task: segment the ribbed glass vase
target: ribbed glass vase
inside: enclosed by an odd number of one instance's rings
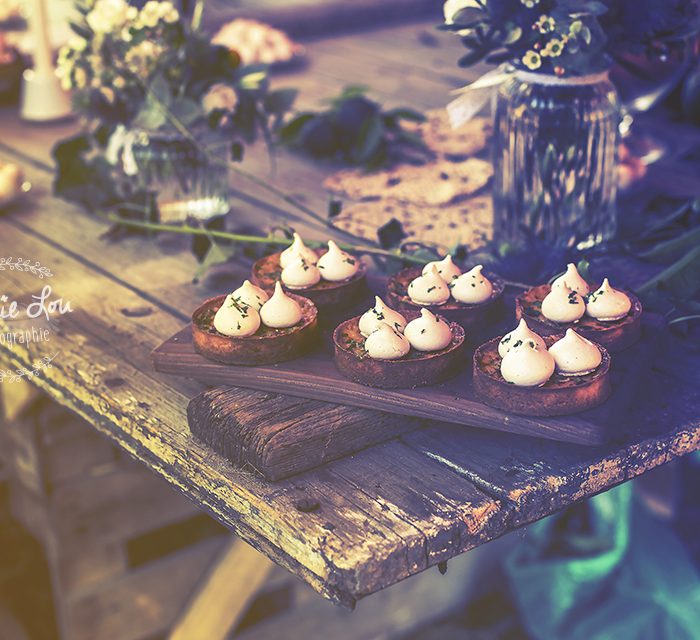
[[[229,210],[229,172],[224,145],[204,147],[178,134],[159,132],[135,131],[132,135],[131,151],[136,170],[136,177],[145,190],[151,193],[157,206],[159,221],[171,223],[193,220],[206,221],[226,214]]]
[[[549,75],[517,71],[502,84],[496,96],[494,147],[494,236],[498,242],[522,246],[532,241],[554,247],[586,249],[611,238],[616,230],[617,150],[619,114],[618,96],[606,73],[567,79]]]

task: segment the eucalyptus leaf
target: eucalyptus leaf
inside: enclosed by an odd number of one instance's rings
[[[368,161],[378,148],[383,138],[384,129],[380,115],[376,114],[364,122],[360,130],[359,138],[353,153],[355,161],[362,164]]]
[[[638,253],[638,257],[654,262],[661,263],[667,263],[673,260],[677,260],[695,247],[700,246],[700,226],[678,236],[658,244],[649,250]]]
[[[700,292],[700,246],[697,246],[683,257],[646,283],[637,289],[638,293],[643,299],[648,296],[652,297],[661,291],[670,293],[671,295],[686,299],[691,298]]]

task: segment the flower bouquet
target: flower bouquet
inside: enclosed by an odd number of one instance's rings
[[[268,140],[270,130],[294,102],[294,90],[269,91],[265,66],[244,65],[236,51],[214,44],[199,28],[201,4],[196,5],[192,21],[183,16],[169,0],[148,0],[140,10],[125,0],[78,0],[77,7],[81,20],[71,25],[75,35],[59,53],[58,72],[65,88],[73,92],[75,108],[85,119],[85,133],[57,144],[54,152],[58,167],[55,186],[58,194],[93,208],[116,208],[126,216],[160,217],[165,220],[208,219],[228,212],[228,159],[241,160],[244,144],[253,142],[260,134]]]
[[[657,47],[692,28],[698,17],[698,2],[675,0],[552,0],[449,0],[445,4],[445,29],[456,32],[469,52],[460,59],[460,66],[469,66],[483,60],[502,66],[476,86],[492,85],[496,90],[494,164],[494,231],[498,239],[507,244],[586,249],[614,237],[616,226],[617,151],[619,112],[618,95],[608,76],[610,65],[626,51]],[[468,86],[451,107],[457,121],[474,97]]]

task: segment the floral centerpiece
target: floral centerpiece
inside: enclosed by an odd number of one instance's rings
[[[93,208],[117,208],[126,215],[155,215],[171,221],[190,218],[207,219],[228,212],[228,159],[241,159],[244,145],[260,136],[269,137],[270,128],[292,104],[296,92],[288,90],[269,92],[265,66],[243,65],[236,51],[214,44],[200,31],[201,3],[197,3],[191,21],[181,14],[171,1],[148,0],[140,9],[123,0],[79,0],[77,6],[81,19],[71,25],[76,34],[59,53],[58,72],[65,88],[73,92],[75,109],[85,117],[85,131],[79,136],[58,144],[55,151],[58,167],[56,192]]]
[[[501,241],[513,244],[540,242],[548,246],[587,248],[614,237],[616,226],[615,203],[617,182],[616,161],[619,113],[618,95],[607,74],[612,62],[624,53],[658,47],[694,27],[698,14],[697,2],[675,0],[475,0],[449,0],[445,4],[445,29],[457,32],[468,51],[460,60],[461,67],[484,61],[502,65],[499,70],[477,84],[479,88],[489,84],[497,88],[495,118],[494,229]],[[457,121],[472,97],[469,86],[451,108]]]

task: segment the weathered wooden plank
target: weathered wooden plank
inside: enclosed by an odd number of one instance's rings
[[[392,583],[421,569],[407,562],[405,546],[413,543],[396,533],[396,521],[375,501],[366,501],[362,492],[335,477],[332,484],[313,474],[302,475],[293,482],[270,487],[247,474],[234,471],[217,457],[189,437],[183,419],[186,397],[148,371],[146,349],[158,339],[158,324],[177,320],[160,311],[141,318],[125,317],[117,311],[123,305],[137,304],[138,297],[64,254],[59,260],[73,277],[55,282],[56,294],[73,300],[77,311],[61,318],[61,333],[56,336],[51,348],[61,348],[61,357],[38,383],[119,441],[130,453],[143,460],[252,543],[300,575],[325,594],[347,602]],[[42,247],[37,239],[17,232],[15,245],[29,255],[41,253],[48,263],[59,258],[58,249]],[[10,356],[26,363],[48,347],[35,344],[15,350]],[[422,545],[421,523],[407,525],[411,536]],[[323,505],[322,514],[308,511],[309,501]],[[189,383],[178,381],[177,388],[187,389]]]
[[[231,387],[207,390],[192,399],[188,406],[188,421],[193,434],[237,466],[255,471],[268,480],[274,481],[294,475],[408,432],[421,426],[421,421],[388,413],[258,392]]]
[[[419,431],[402,438],[405,443],[468,478],[483,490],[514,504],[513,525],[536,519],[582,498],[592,495],[700,447],[700,388],[653,372],[630,415],[628,430],[617,432],[615,441],[601,447],[588,448],[536,439],[475,431],[465,435],[453,426],[442,425]]]
[[[443,383],[412,389],[375,389],[347,380],[336,368],[332,358],[326,350],[320,349],[292,361],[271,365],[262,365],[255,368],[225,365],[211,361],[195,352],[189,327],[183,329],[154,351],[153,357],[156,370],[202,380],[213,384],[232,385],[335,403],[343,403],[366,409],[383,410],[405,415],[582,444],[599,444],[610,437],[610,425],[624,422],[628,405],[632,401],[641,377],[648,369],[656,349],[658,329],[650,323],[645,323],[643,339],[624,352],[614,355],[611,377],[613,392],[610,398],[597,408],[576,414],[545,418],[515,415],[490,407],[481,401],[473,385],[469,351],[464,357],[462,371]],[[493,326],[488,337],[498,332],[498,326]]]
[[[172,555],[130,572],[119,578],[107,582],[72,600],[68,609],[65,623],[68,637],[75,640],[139,640],[164,634],[175,620],[189,596],[197,575],[202,575],[208,565],[215,557],[223,542],[222,538],[213,538],[202,542],[184,551]]]
[[[213,562],[188,603],[183,609],[169,632],[169,640],[190,640],[197,637],[206,638],[210,640],[226,640],[238,622],[275,565],[268,559],[239,539],[229,539]]]

